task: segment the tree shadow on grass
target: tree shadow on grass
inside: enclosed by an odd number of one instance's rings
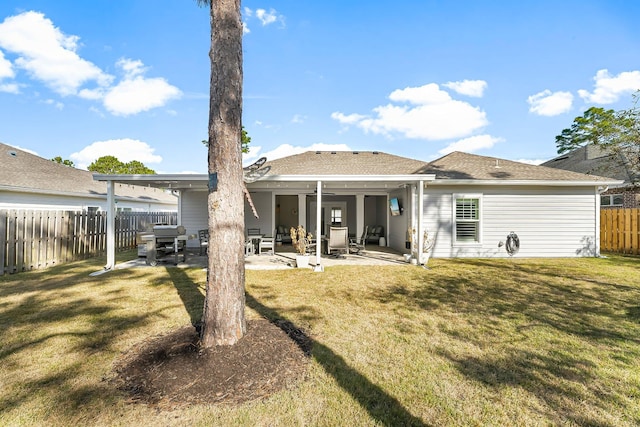
[[[305,352],[309,353],[309,344],[311,344],[311,355],[323,368],[325,372],[334,378],[341,388],[350,394],[369,414],[377,423],[387,426],[427,426],[424,422],[410,413],[397,399],[388,394],[381,388],[349,365],[344,358],[322,343],[315,341],[276,311],[262,304],[251,295],[247,293],[246,298],[247,305],[288,333]],[[292,336],[291,331],[295,331],[299,336]]]
[[[295,325],[282,316],[275,310],[264,305],[250,294],[246,293],[246,305],[276,325],[290,336],[303,352],[311,356],[322,366],[326,373],[333,377],[342,388],[346,391],[381,425],[392,426],[427,426],[424,422],[410,413],[401,403],[352,367],[339,355],[322,343],[315,341]],[[201,291],[201,287],[183,270],[178,268],[167,268],[168,273],[194,325],[200,323],[205,297]]]
[[[46,402],[51,408],[47,416],[73,419],[81,407],[86,411],[94,411],[104,407],[104,402],[115,399],[118,393],[94,377],[93,363],[99,363],[102,354],[117,351],[113,344],[127,331],[146,326],[153,317],[161,316],[163,309],[142,312],[122,312],[120,304],[121,296],[116,285],[102,283],[103,279],[87,279],[88,273],[85,267],[82,274],[78,271],[51,277],[39,272],[35,274],[26,273],[7,282],[7,295],[20,295],[20,289],[25,295],[21,298],[12,300],[0,308],[0,361],[1,371],[16,374],[5,377],[0,395],[0,414],[23,411],[22,407],[32,401]],[[48,353],[47,359],[38,359],[40,351]],[[80,294],[75,287],[79,284],[86,286]],[[127,272],[131,279],[138,272]],[[44,423],[44,419],[38,419],[36,414],[34,419]],[[87,380],[86,386],[79,384]]]
[[[464,356],[441,348],[439,354],[450,360],[459,372],[472,379],[498,391],[506,387],[525,390],[535,396],[527,409],[535,413],[542,410],[546,411],[545,416],[556,425],[571,424],[579,425],[608,426],[612,425],[603,414],[612,410],[612,406],[618,408],[625,408],[625,403],[616,390],[600,387],[597,378],[597,366],[591,361],[575,354],[559,353],[543,354],[534,350],[512,350],[507,356],[491,357]],[[584,407],[578,402],[588,402],[593,411],[585,412]]]
[[[203,291],[204,285],[200,285],[181,268],[171,267],[166,267],[166,269],[172,282],[175,287],[182,302],[186,310],[190,317],[192,325],[197,325],[201,323],[202,319],[205,296]]]

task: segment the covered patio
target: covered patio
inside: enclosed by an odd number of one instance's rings
[[[422,162],[377,152],[308,152],[265,163],[258,178],[247,183],[247,188],[260,217],[256,219],[245,202],[245,229],[259,229],[262,236],[276,238],[276,230],[280,225],[286,230],[301,225],[315,236],[326,239],[332,226],[348,227],[351,238],[360,238],[367,226],[376,225],[385,231],[376,241],[380,247],[396,251],[396,262],[403,262],[402,252],[407,252],[408,228],[414,228],[419,241],[422,237],[422,223],[424,190],[427,184],[435,179],[435,175],[421,173]],[[186,228],[188,234],[197,234],[198,230],[207,228],[207,201],[209,177],[205,174],[137,175],[113,175],[95,174],[94,179],[108,182],[109,214],[116,211],[110,195],[115,182],[169,189],[179,196],[178,223]],[[113,232],[108,231],[113,225],[113,214],[107,222],[107,270],[115,267],[115,251],[113,247]],[[333,259],[322,256],[322,251],[317,251],[310,261],[315,271],[323,271],[323,266],[332,264]],[[391,200],[395,201],[397,212],[389,212]],[[422,242],[418,241],[416,247],[422,247]],[[371,208],[368,199],[375,202]],[[352,262],[361,262],[364,256]],[[189,247],[196,242],[187,242]],[[288,257],[279,254],[280,259]]]

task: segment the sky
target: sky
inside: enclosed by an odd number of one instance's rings
[[[634,0],[564,1],[325,0],[321,1],[243,0],[243,124],[252,140],[245,164],[265,155],[270,160],[310,150],[379,151],[429,162],[456,150],[536,164],[557,156],[556,137],[590,106],[624,110],[633,106],[633,95],[640,87],[640,2]],[[137,160],[160,173],[207,173],[207,150],[201,141],[207,139],[210,71],[210,10],[198,6],[196,0],[1,0],[0,5],[0,141],[49,159],[59,156],[84,169],[97,158],[110,154],[125,162]]]

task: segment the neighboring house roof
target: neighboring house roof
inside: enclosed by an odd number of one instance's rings
[[[601,182],[611,183],[612,179],[599,176],[587,175],[575,172],[534,165],[492,157],[482,156],[460,152],[453,152],[429,163],[419,172],[436,174],[435,184],[441,181],[445,183],[453,181],[483,181],[487,182],[496,181],[533,181],[548,182],[555,181],[559,182],[586,183]]]
[[[24,192],[97,198],[106,198],[107,187],[105,182],[95,181],[91,172],[59,164],[55,162],[5,144],[0,143],[0,190],[19,192]],[[116,197],[150,203],[173,204],[178,203],[176,197],[156,188],[137,186],[126,184],[118,184],[115,189]]]
[[[640,181],[640,177],[634,176],[630,170],[626,166],[626,162],[617,155],[610,152],[610,151],[592,144],[588,144],[564,154],[542,163],[542,166],[572,171],[592,175],[597,175],[604,176],[624,181],[625,185]]]
[[[419,173],[419,170],[425,166],[426,162],[375,151],[310,151],[270,161],[264,165],[268,170],[267,175],[315,175],[319,176],[328,175],[407,175]]]

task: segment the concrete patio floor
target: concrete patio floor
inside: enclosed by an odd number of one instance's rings
[[[340,257],[322,255],[321,264],[325,267],[340,265],[406,265],[403,254],[387,247],[382,247],[375,245],[370,245],[358,254],[346,254]],[[277,246],[274,254],[263,253],[259,255],[250,255],[245,257],[245,268],[250,270],[287,269],[296,267],[295,253],[291,245]],[[186,262],[179,262],[176,266],[173,256],[167,256],[158,259],[158,266],[163,266],[183,268],[192,267],[207,267],[207,256],[199,254],[198,250],[188,249],[186,253]],[[115,269],[139,267],[156,268],[146,264],[146,258],[140,257],[128,261],[117,263]],[[315,267],[316,257],[312,255],[310,261],[310,269]]]

